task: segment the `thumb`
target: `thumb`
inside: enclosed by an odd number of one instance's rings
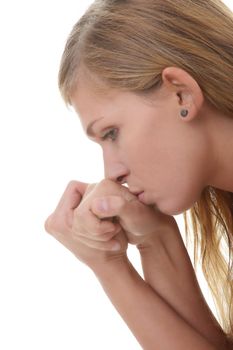
[[[118,222],[125,231],[129,232],[134,235],[139,236],[144,235],[148,228],[148,222],[147,224],[148,214],[148,208],[141,203],[137,199],[126,200],[125,198],[118,196],[107,196],[100,198],[95,198],[92,203],[91,210],[98,218],[103,219],[118,217]]]
[[[96,198],[93,200],[91,208],[92,212],[100,218],[107,218],[117,216],[119,220],[119,223],[124,230],[136,236],[141,236],[153,233],[156,228],[157,230],[162,223],[162,221],[160,217],[160,213],[155,211],[155,209],[142,203],[136,198],[131,198],[127,200],[121,196],[105,196],[107,197]]]
[[[125,205],[125,199],[119,196],[115,196],[111,195],[113,196],[108,196],[96,198],[92,200],[91,207],[91,211],[100,218],[102,219],[104,218],[108,218],[116,216],[120,216],[121,213]]]

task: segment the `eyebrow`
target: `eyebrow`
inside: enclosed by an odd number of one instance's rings
[[[86,134],[90,137],[94,137],[95,135],[94,130],[93,132],[93,128],[94,124],[104,118],[102,117],[100,118],[95,120],[91,122],[88,126],[86,130]]]

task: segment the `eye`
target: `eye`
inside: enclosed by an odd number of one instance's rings
[[[101,139],[102,140],[104,141],[107,140],[115,141],[117,138],[118,133],[118,129],[114,128],[112,129],[111,129],[102,136]]]

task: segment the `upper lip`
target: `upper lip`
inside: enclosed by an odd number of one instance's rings
[[[131,191],[130,189],[130,192],[136,196],[137,196],[143,192],[145,191]]]

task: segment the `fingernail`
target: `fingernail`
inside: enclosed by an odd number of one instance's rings
[[[115,243],[111,250],[113,251],[117,251],[121,249],[121,246],[119,242]]]
[[[97,201],[97,209],[102,212],[104,212],[108,211],[108,204],[106,200],[102,199],[101,199]]]

